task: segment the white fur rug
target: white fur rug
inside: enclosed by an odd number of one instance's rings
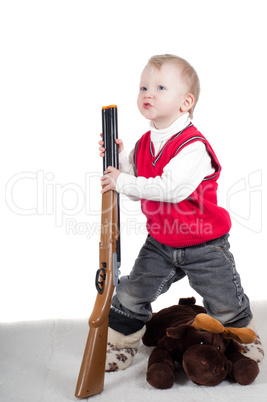
[[[0,324],[0,402],[64,402],[77,400],[74,396],[77,379],[88,331],[87,321],[53,320],[49,321],[29,322],[6,324]],[[243,386],[226,381],[215,387],[198,386],[189,381],[183,372],[177,372],[175,385],[172,389],[163,391],[154,389],[146,382],[146,367],[150,349],[142,346],[135,358],[132,366],[123,372],[105,374],[105,390],[100,394],[88,399],[93,401],[120,402],[159,402],[179,400],[185,402],[214,402],[218,401],[267,402],[267,357],[260,364],[260,374],[253,384],[247,386]],[[257,328],[261,338],[263,346],[267,344],[267,322],[266,318],[267,306],[267,301],[257,302],[252,303]]]

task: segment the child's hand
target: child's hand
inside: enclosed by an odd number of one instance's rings
[[[105,148],[103,147],[104,143],[104,142],[105,141],[101,140],[99,142],[100,147],[99,148],[100,153],[100,157],[104,157],[105,153]],[[116,138],[115,143],[118,144],[118,151],[119,153],[124,149],[123,142],[122,140],[118,139],[117,140]],[[99,135],[102,137],[102,134]]]
[[[109,166],[104,172],[104,176],[100,179],[101,181],[102,188],[101,192],[102,194],[110,190],[115,190],[116,188],[116,183],[117,179],[121,172],[117,169],[113,167]]]

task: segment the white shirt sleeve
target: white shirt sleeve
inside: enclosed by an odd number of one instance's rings
[[[144,199],[166,202],[177,203],[182,201],[188,197],[198,186],[206,176],[214,173],[214,169],[211,164],[211,159],[204,144],[200,141],[196,141],[182,149],[164,168],[161,176],[157,176],[153,178],[136,177],[130,173],[121,173],[118,177],[116,187],[117,191],[128,196],[133,200]]]
[[[134,149],[130,152],[128,159],[127,156],[126,151],[123,149],[124,150],[119,153],[119,170],[125,173],[132,175],[137,175],[136,167],[133,161]]]

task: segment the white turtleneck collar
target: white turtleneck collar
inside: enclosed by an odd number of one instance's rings
[[[163,129],[157,129],[150,123],[151,136],[151,140],[154,146],[155,151],[155,155],[157,154],[165,143],[167,141],[174,135],[185,128],[190,122],[189,113],[185,113],[176,120],[169,126]]]

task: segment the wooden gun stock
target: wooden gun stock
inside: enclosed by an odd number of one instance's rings
[[[106,357],[108,326],[108,319],[113,292],[118,280],[118,269],[120,266],[120,240],[119,233],[120,229],[119,210],[119,195],[112,190],[102,194],[101,236],[99,247],[99,260],[100,264],[96,274],[96,287],[98,291],[94,307],[89,320],[89,332],[77,383],[75,395],[78,398],[86,398],[101,393],[104,387],[105,363]],[[117,127],[117,107],[113,105],[111,106],[102,108],[102,127],[104,146],[106,148],[103,166],[104,171],[109,165],[118,168],[118,153],[115,139],[118,138]]]

